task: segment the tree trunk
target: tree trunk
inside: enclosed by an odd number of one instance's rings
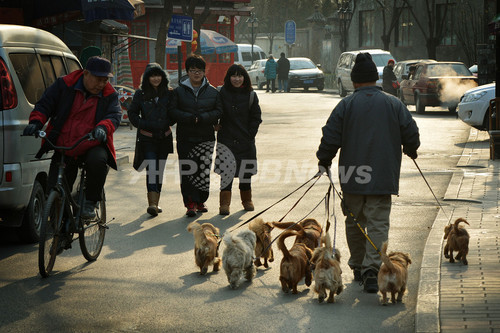
[[[159,63],[164,69],[166,66],[166,61],[165,57],[166,49],[166,43],[168,28],[173,12],[173,1],[165,0],[162,17],[159,29],[158,28],[157,38],[155,46],[155,62]]]

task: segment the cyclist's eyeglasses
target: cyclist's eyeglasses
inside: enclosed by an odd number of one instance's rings
[[[194,74],[201,74],[205,71],[204,70],[198,69],[191,69],[190,68],[189,73]]]

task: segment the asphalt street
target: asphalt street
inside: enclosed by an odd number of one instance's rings
[[[186,231],[187,224],[193,220],[213,223],[223,233],[270,206],[312,177],[317,171],[316,151],[321,137],[321,129],[333,108],[340,99],[338,95],[327,92],[303,92],[298,90],[288,94],[258,92],[263,114],[263,121],[257,137],[259,172],[252,183],[256,212],[242,211],[236,180],[230,216],[218,216],[218,177],[213,173],[210,198],[207,202],[209,212],[191,219],[186,217],[180,193],[176,154],[169,156],[160,204],[164,212],[154,219],[148,216],[144,173],[138,174],[127,161],[133,158],[135,131],[124,125],[115,133],[115,144],[121,163],[118,171],[110,171],[106,185],[107,210],[110,221],[102,254],[95,263],[86,263],[77,244],[57,258],[54,275],[46,279],[40,277],[37,270],[37,245],[25,245],[14,241],[12,233],[3,232],[0,243],[0,331],[5,332],[182,332],[312,332],[325,331],[348,332],[411,332],[415,330],[415,311],[422,255],[429,230],[438,212],[438,205],[412,161],[403,157],[399,196],[393,196],[389,250],[407,251],[412,257],[408,290],[401,305],[380,306],[380,294],[365,294],[346,263],[349,255],[344,233],[344,218],[339,207],[339,199],[335,198],[331,235],[342,256],[344,291],[336,297],[336,304],[319,304],[313,289],[300,282],[298,295],[282,293],[279,281],[279,265],[282,255],[274,245],[275,260],[268,269],[259,268],[253,282],[243,282],[239,289],[231,291],[223,271],[200,276],[193,257],[193,236]],[[438,198],[442,199],[468,137],[469,128],[447,112],[436,109],[423,115],[412,113],[420,129],[422,143],[417,161]],[[260,215],[267,221],[295,221],[304,217],[320,202],[328,188],[328,181],[323,177],[287,215],[289,210],[304,192],[304,189]],[[323,224],[326,220],[325,207],[321,205],[309,215]],[[273,230],[273,238],[279,234],[279,230]],[[335,158],[333,174],[337,174]]]

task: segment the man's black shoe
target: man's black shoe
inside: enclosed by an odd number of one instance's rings
[[[96,218],[96,213],[95,211],[98,207],[98,203],[97,201],[85,200],[84,203],[81,215],[81,218],[85,220],[92,220]]]
[[[363,276],[363,280],[364,290],[369,293],[377,293],[378,291],[378,287],[377,274],[372,271],[367,271]]]
[[[353,269],[354,281],[361,282],[363,281],[362,277],[361,270],[357,269]]]

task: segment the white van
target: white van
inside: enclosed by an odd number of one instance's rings
[[[237,44],[238,50],[234,55],[234,63],[243,65],[247,71],[251,67],[252,63],[252,44]],[[253,61],[262,59],[266,59],[267,57],[264,51],[259,46],[254,44],[253,47]]]
[[[340,96],[342,97],[346,96],[348,92],[354,91],[354,87],[350,76],[357,54],[361,52],[368,53],[372,56],[372,61],[376,64],[379,75],[379,80],[376,81],[377,86],[382,86],[383,72],[383,68],[386,66],[389,59],[395,59],[390,52],[380,49],[371,49],[367,50],[348,51],[341,54],[336,67],[336,78]]]
[[[42,216],[45,199],[45,192],[51,155],[44,155],[44,159],[39,160],[34,157],[41,144],[40,140],[34,137],[20,136],[28,123],[30,113],[46,89],[59,77],[81,68],[78,59],[60,39],[46,31],[25,26],[9,25],[0,24],[0,226],[19,227],[19,235],[22,240],[29,242],[38,241],[40,223]]]

